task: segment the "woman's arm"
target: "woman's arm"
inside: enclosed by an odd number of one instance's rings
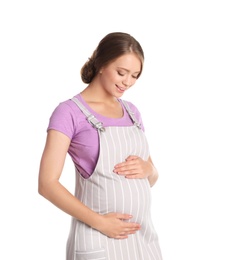
[[[84,223],[98,230],[107,236],[120,239],[127,238],[129,234],[133,234],[140,229],[140,225],[136,223],[129,223],[121,220],[133,217],[127,214],[111,213],[105,215],[101,215],[93,211],[82,203],[59,182],[62,172],[70,142],[70,138],[60,132],[53,130],[49,130],[47,136],[45,147],[42,156],[40,164],[38,186],[38,193],[44,197],[60,209]]]
[[[150,166],[149,170],[150,174],[148,177],[149,182],[151,187],[157,182],[159,175],[157,170],[154,165],[150,156],[149,155],[148,162],[150,163],[149,167]]]

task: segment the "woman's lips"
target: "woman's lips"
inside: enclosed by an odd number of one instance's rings
[[[122,88],[117,85],[116,84],[117,89],[121,92],[123,92],[127,89]]]

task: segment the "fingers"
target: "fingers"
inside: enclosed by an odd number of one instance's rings
[[[131,155],[127,157],[126,160],[127,161],[138,159],[140,157],[133,155]]]
[[[138,223],[126,221],[129,220],[133,217],[132,216],[128,214],[113,213],[109,213],[105,215],[104,216],[105,221],[105,225],[102,225],[100,231],[111,238],[122,239],[128,238],[128,236],[135,233],[139,230],[141,229],[141,225]]]
[[[123,167],[127,165],[133,165],[137,163],[136,160],[139,159],[141,159],[137,156],[131,155],[127,157],[124,162],[118,163],[119,164],[115,165],[115,168],[118,168]]]
[[[120,239],[124,239],[129,237],[127,236],[134,234],[139,230],[141,229],[141,226],[137,223],[133,223],[123,222],[122,224],[120,233],[117,236],[116,234],[116,238]]]
[[[133,216],[129,214],[126,214],[116,213],[116,218],[117,218],[121,220],[128,220],[132,218]]]
[[[132,217],[132,215],[124,214],[116,213],[116,218],[120,219],[122,222],[121,224],[123,228],[123,232],[133,232],[139,230],[141,227],[142,226],[138,223],[132,222],[128,222],[125,220],[130,220]]]
[[[127,160],[124,162],[120,163],[116,165],[115,166],[113,171],[117,173],[121,172],[120,173],[127,171],[136,170],[137,167],[138,169],[138,161],[134,159],[132,160]]]
[[[120,234],[115,237],[115,238],[120,239],[124,239],[128,238],[129,235],[135,234],[137,230],[126,230],[120,233]]]
[[[134,175],[142,173],[142,169],[141,162],[140,163],[139,159],[130,159],[126,161],[115,165],[113,172],[117,173],[117,174],[126,176],[127,177],[129,175]]]
[[[127,157],[125,161],[115,165],[113,172],[117,173],[117,174],[125,176],[125,178],[132,179],[140,179],[146,178],[152,174],[152,164],[148,161],[144,160],[141,158],[137,156],[132,155],[128,157]]]

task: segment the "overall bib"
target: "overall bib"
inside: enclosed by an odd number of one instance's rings
[[[83,203],[94,211],[103,214],[113,212],[130,214],[134,217],[128,221],[140,223],[142,229],[131,235],[126,239],[115,239],[107,237],[98,231],[73,218],[67,243],[67,260],[162,260],[161,252],[158,241],[158,238],[152,223],[151,216],[151,189],[148,179],[128,179],[113,172],[114,166],[118,163],[123,162],[130,155],[135,155],[140,157],[145,160],[148,160],[149,154],[149,147],[145,136],[132,112],[125,101],[123,103],[134,124],[133,126],[121,126],[103,127],[101,123],[75,98],[72,99],[86,116],[89,123],[93,125],[97,130],[99,135],[99,156],[97,164],[93,173],[88,179],[84,178],[76,171],[76,181],[75,196]]]

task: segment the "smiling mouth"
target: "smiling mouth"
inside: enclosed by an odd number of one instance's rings
[[[118,89],[122,92],[123,92],[127,89],[126,88],[122,88],[117,85],[116,84],[117,89]]]

